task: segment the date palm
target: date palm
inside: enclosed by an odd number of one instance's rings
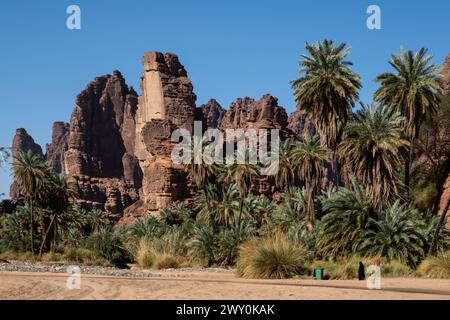
[[[280,144],[278,162],[275,162],[272,164],[278,166],[275,176],[275,183],[277,187],[281,189],[286,190],[293,184],[294,178],[294,173],[292,165],[291,157],[291,153],[293,144],[292,140],[288,139]]]
[[[206,163],[202,156],[207,149],[209,148],[207,140],[203,138],[198,136],[194,136],[192,141],[190,158],[190,162],[184,165],[185,169],[188,173],[188,177],[191,179],[198,189],[202,190],[205,197],[206,203],[207,208],[210,215],[214,214],[213,213],[213,207],[212,209],[209,193],[207,189],[208,184],[212,183],[216,175],[221,171],[218,165],[214,163]],[[213,230],[217,231],[214,222],[215,221],[214,217],[210,217],[210,222],[211,220]]]
[[[346,130],[345,137],[341,143],[339,151],[343,160],[347,163],[353,173],[356,177],[366,188],[366,192],[371,199],[374,207],[380,208],[395,197],[400,196],[399,189],[401,182],[399,178],[399,169],[401,165],[403,157],[406,153],[409,143],[403,136],[402,123],[403,119],[398,112],[393,112],[390,108],[376,104],[369,106],[362,105],[362,109],[356,114],[357,122],[348,126]]]
[[[244,163],[234,163],[226,166],[226,173],[225,171],[222,179],[229,183],[235,183],[237,187],[240,198],[239,215],[236,222],[236,226],[240,225],[245,197],[247,196],[250,190],[252,180],[260,177],[260,170],[258,166],[254,164],[250,163],[250,158],[248,152],[244,152],[237,150],[237,159],[241,158],[245,160]]]
[[[330,159],[336,179],[335,185],[339,185],[339,172],[337,164],[336,151],[348,119],[348,115],[358,98],[358,92],[361,87],[360,76],[349,68],[353,64],[345,59],[350,53],[351,49],[344,44],[336,44],[331,40],[326,40],[322,42],[318,41],[315,45],[305,44],[309,55],[302,54],[302,59],[299,63],[301,77],[291,82],[295,91],[294,95],[299,109],[309,118],[313,121],[316,126],[322,142],[331,153]]]
[[[306,224],[309,229],[311,229],[314,223],[315,214],[314,201],[314,195],[322,177],[323,170],[322,166],[327,157],[326,156],[326,150],[321,145],[319,137],[317,135],[313,136],[306,134],[303,140],[295,142],[292,148],[291,155],[291,159],[294,169],[298,176],[305,184],[308,195],[307,209],[306,212]]]
[[[413,159],[415,144],[418,137],[420,128],[426,118],[431,116],[435,113],[440,101],[442,93],[439,79],[440,75],[439,68],[435,65],[430,63],[432,56],[427,54],[427,49],[422,48],[416,53],[410,50],[406,51],[402,46],[400,55],[392,54],[389,64],[395,69],[395,72],[384,73],[376,77],[375,81],[380,83],[380,87],[375,93],[374,98],[383,104],[391,106],[403,116],[405,117],[404,126],[410,141],[410,152],[405,167],[405,177],[404,181],[406,186],[410,187],[410,172]]]
[[[68,178],[62,174],[52,173],[46,176],[46,181],[42,184],[45,190],[41,193],[45,199],[41,199],[40,203],[45,203],[47,208],[52,212],[52,216],[44,234],[41,245],[39,254],[42,255],[45,246],[51,230],[53,230],[53,247],[56,240],[57,231],[60,225],[64,223],[65,214],[70,208],[72,200],[76,197],[76,189],[68,182]]]
[[[31,251],[34,255],[34,218],[33,205],[38,196],[39,191],[46,180],[46,173],[48,169],[47,165],[42,160],[41,156],[34,154],[30,151],[26,153],[20,153],[14,158],[13,165],[13,171],[14,179],[17,181],[21,195],[24,197],[28,205],[29,210],[30,230]]]

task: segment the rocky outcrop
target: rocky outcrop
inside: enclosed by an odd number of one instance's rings
[[[222,108],[220,104],[214,99],[210,99],[207,103],[200,106],[200,108],[202,112],[202,116],[204,120],[204,122],[207,128],[219,128],[221,124],[223,118],[226,112],[226,110]]]
[[[243,98],[239,98],[231,104],[224,116],[220,124],[220,128],[223,130],[228,129],[247,129],[251,128],[256,129],[280,129],[284,134],[286,130],[288,117],[286,112],[283,107],[278,106],[278,99],[270,95],[264,95],[259,101],[248,97]]]
[[[183,128],[192,132],[196,111],[195,103],[196,99],[191,82],[186,71],[175,55],[168,53],[164,54],[157,52],[146,52],[142,60],[144,70],[141,83],[142,94],[139,98],[139,102],[136,117],[136,136],[135,154],[143,173],[141,196],[142,204],[149,213],[158,211],[162,208],[167,207],[177,201],[187,199],[190,195],[186,173],[180,165],[176,165],[171,161],[170,154],[174,145],[170,138],[173,130]]]
[[[52,139],[51,143],[46,145],[46,160],[48,164],[55,172],[59,173],[63,173],[64,159],[64,154],[68,149],[69,127],[69,123],[59,122],[54,122],[52,130]]]
[[[446,93],[446,94],[450,94],[450,53],[446,58],[443,67],[443,87]]]
[[[63,173],[67,174],[78,186],[80,197],[78,204],[83,207],[104,209],[113,213],[122,211],[138,199],[138,189],[140,188],[142,175],[137,160],[134,156],[135,136],[135,115],[137,107],[137,96],[135,91],[127,86],[120,72],[115,70],[112,75],[107,75],[95,78],[77,97],[76,104],[71,117],[67,151],[64,154],[64,160]]]
[[[316,134],[317,132],[316,128],[314,124],[310,119],[303,115],[301,111],[297,109],[297,110],[290,114],[290,115],[288,119],[288,129],[290,129],[294,137],[301,138],[306,134],[308,133],[312,135]]]
[[[32,137],[27,132],[24,128],[18,128],[13,139],[11,150],[13,161],[22,152],[26,153],[27,152],[38,155],[43,159],[44,157],[41,146],[36,143]],[[17,200],[20,196],[19,189],[17,184],[14,180],[10,187],[10,196],[13,201]]]

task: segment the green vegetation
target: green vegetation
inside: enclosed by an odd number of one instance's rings
[[[356,104],[361,83],[359,75],[350,69],[352,63],[346,60],[351,50],[345,45],[326,40],[313,45],[307,44],[308,55],[303,55],[300,64],[300,77],[292,83],[299,109],[314,122],[319,134],[287,139],[279,147],[279,171],[268,181],[277,189],[273,197],[256,194],[254,184],[261,179],[260,166],[250,163],[226,165],[195,163],[186,165],[185,169],[198,191],[193,205],[176,204],[160,211],[160,215],[141,218],[132,225],[113,229],[107,213],[97,209],[87,210],[76,206],[77,195],[65,176],[55,174],[39,156],[24,152],[13,159],[13,174],[22,197],[18,203],[0,202],[0,257],[4,259],[59,261],[122,267],[132,263],[144,269],[165,269],[189,266],[212,267],[235,267],[239,276],[250,278],[288,278],[296,276],[310,276],[315,267],[325,268],[325,276],[334,279],[352,279],[357,277],[359,263],[380,265],[383,276],[404,276],[449,277],[449,232],[446,228],[445,215],[436,215],[444,183],[450,172],[450,142],[448,132],[450,125],[450,97],[443,97],[438,85],[437,70],[423,48],[417,53],[403,50],[399,56],[393,55],[390,61],[396,72],[383,74],[375,79],[381,85],[371,105],[363,105],[355,114],[349,111]],[[210,146],[202,139],[193,143],[208,153]],[[5,149],[0,149],[0,159],[6,159]],[[252,155],[247,152],[235,156],[248,158]]]

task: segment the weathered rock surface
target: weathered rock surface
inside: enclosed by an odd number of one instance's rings
[[[113,212],[120,212],[138,199],[138,189],[140,188],[142,175],[137,160],[134,156],[135,133],[135,115],[137,107],[137,96],[135,91],[127,86],[120,72],[115,70],[113,75],[107,75],[95,78],[77,97],[76,105],[72,114],[68,139],[68,148],[64,155],[64,163],[63,172],[69,176],[78,186],[80,197],[78,204],[83,207],[104,209]]]
[[[135,133],[136,141],[134,153],[137,158],[143,174],[140,205],[133,206],[133,210],[127,210],[124,219],[141,214],[144,212],[151,213],[157,212],[161,209],[170,206],[175,202],[186,199],[190,196],[190,188],[188,188],[187,174],[180,165],[174,164],[171,160],[170,156],[174,143],[170,141],[173,130],[183,128],[192,132],[194,120],[196,116],[196,96],[193,91],[193,87],[185,69],[176,56],[168,53],[164,54],[157,52],[146,52],[142,60],[144,70],[141,83],[142,95],[140,96],[136,116],[136,128]]]
[[[46,145],[46,153],[45,157],[48,164],[55,172],[61,173],[63,172],[64,158],[64,154],[68,149],[69,127],[69,123],[59,122],[54,122],[52,130],[52,139],[51,143]]]
[[[209,128],[219,128],[221,124],[223,118],[226,112],[226,110],[222,108],[220,104],[214,99],[210,99],[207,103],[200,106],[200,108],[202,112],[202,116],[205,122],[206,127]]]
[[[294,136],[300,138],[304,136],[304,135],[308,133],[312,135],[316,134],[317,132],[316,128],[313,122],[308,118],[303,115],[301,111],[297,109],[297,110],[290,114],[289,118],[288,119],[288,127],[291,131]]]
[[[38,155],[43,159],[44,157],[41,146],[36,143],[35,142],[31,135],[30,136],[24,128],[18,128],[13,139],[11,149],[11,153],[14,161],[15,157],[16,157],[22,152],[27,152],[31,151],[31,153]],[[17,184],[14,180],[10,187],[10,196],[13,201],[18,199],[20,196],[19,189]]]
[[[443,87],[446,93],[449,94],[450,94],[450,53],[446,58],[443,67]]]
[[[228,129],[247,129],[251,128],[258,129],[279,129],[284,132],[286,130],[288,117],[286,112],[283,107],[278,106],[278,99],[270,95],[264,95],[259,101],[248,97],[243,98],[239,98],[234,102],[230,106],[226,112],[220,124],[220,128],[223,130]]]

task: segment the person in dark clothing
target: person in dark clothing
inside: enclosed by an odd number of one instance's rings
[[[359,280],[365,280],[365,269],[364,265],[360,260],[359,265],[358,276]]]

